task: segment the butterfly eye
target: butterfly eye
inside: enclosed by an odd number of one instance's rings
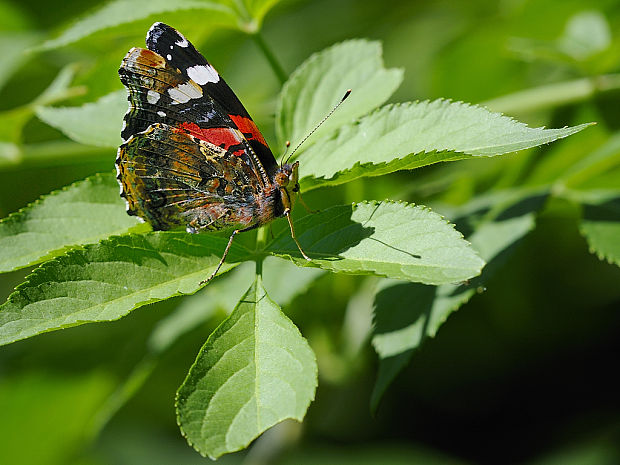
[[[292,191],[296,193],[299,192],[300,188],[298,183],[296,183],[292,190]]]

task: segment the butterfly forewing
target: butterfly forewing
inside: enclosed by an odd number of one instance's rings
[[[246,110],[232,90],[211,65],[179,31],[163,23],[154,23],[147,34],[146,43],[148,48],[166,59],[172,68],[178,69],[184,77],[200,86],[204,94],[214,100],[221,110],[232,122],[226,126],[234,127],[239,130],[257,156],[266,172],[271,176],[277,170],[278,166],[272,153],[262,135]],[[204,126],[200,121],[194,121],[200,128],[215,127],[207,121]]]

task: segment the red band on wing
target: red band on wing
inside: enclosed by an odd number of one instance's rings
[[[236,133],[230,128],[223,127],[215,128],[200,128],[197,124],[189,122],[182,122],[179,127],[180,130],[184,130],[190,134],[200,139],[224,148],[227,150],[232,146],[240,145],[241,141]],[[234,155],[239,156],[245,152],[241,147],[233,152]]]
[[[253,139],[268,147],[267,143],[259,130],[253,120],[243,116],[230,114],[229,116],[237,126],[240,131],[245,135],[248,140],[252,140]]]

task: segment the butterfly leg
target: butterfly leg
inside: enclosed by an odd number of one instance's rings
[[[236,234],[243,231],[239,229],[233,231],[229,239],[228,243],[222,256],[216,268],[212,273],[207,279],[200,282],[199,285],[208,284],[216,275],[223,264],[229,251],[233,241]]]
[[[290,227],[291,235],[297,246],[302,255],[306,260],[311,261],[311,257],[310,259],[303,250],[296,236],[294,228],[290,214],[290,209],[286,209],[288,210],[285,210],[284,214],[287,218]]]
[[[301,192],[298,192],[298,199],[302,205],[309,214],[316,214],[320,212],[320,210],[314,210],[310,209],[303,199]]]

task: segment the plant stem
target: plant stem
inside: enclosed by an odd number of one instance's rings
[[[262,251],[266,245],[267,241],[268,234],[267,227],[264,226],[257,229],[256,248],[257,251]],[[256,274],[262,277],[262,267],[264,256],[260,255],[256,260]]]
[[[481,103],[492,111],[497,111],[512,114],[529,112],[582,101],[590,98],[600,92],[620,89],[620,74],[608,74],[545,85],[495,98]]]
[[[274,73],[280,82],[280,84],[284,84],[287,79],[287,75],[283,68],[267,44],[264,40],[260,32],[256,32],[250,35],[254,40],[265,56],[271,67]]]

